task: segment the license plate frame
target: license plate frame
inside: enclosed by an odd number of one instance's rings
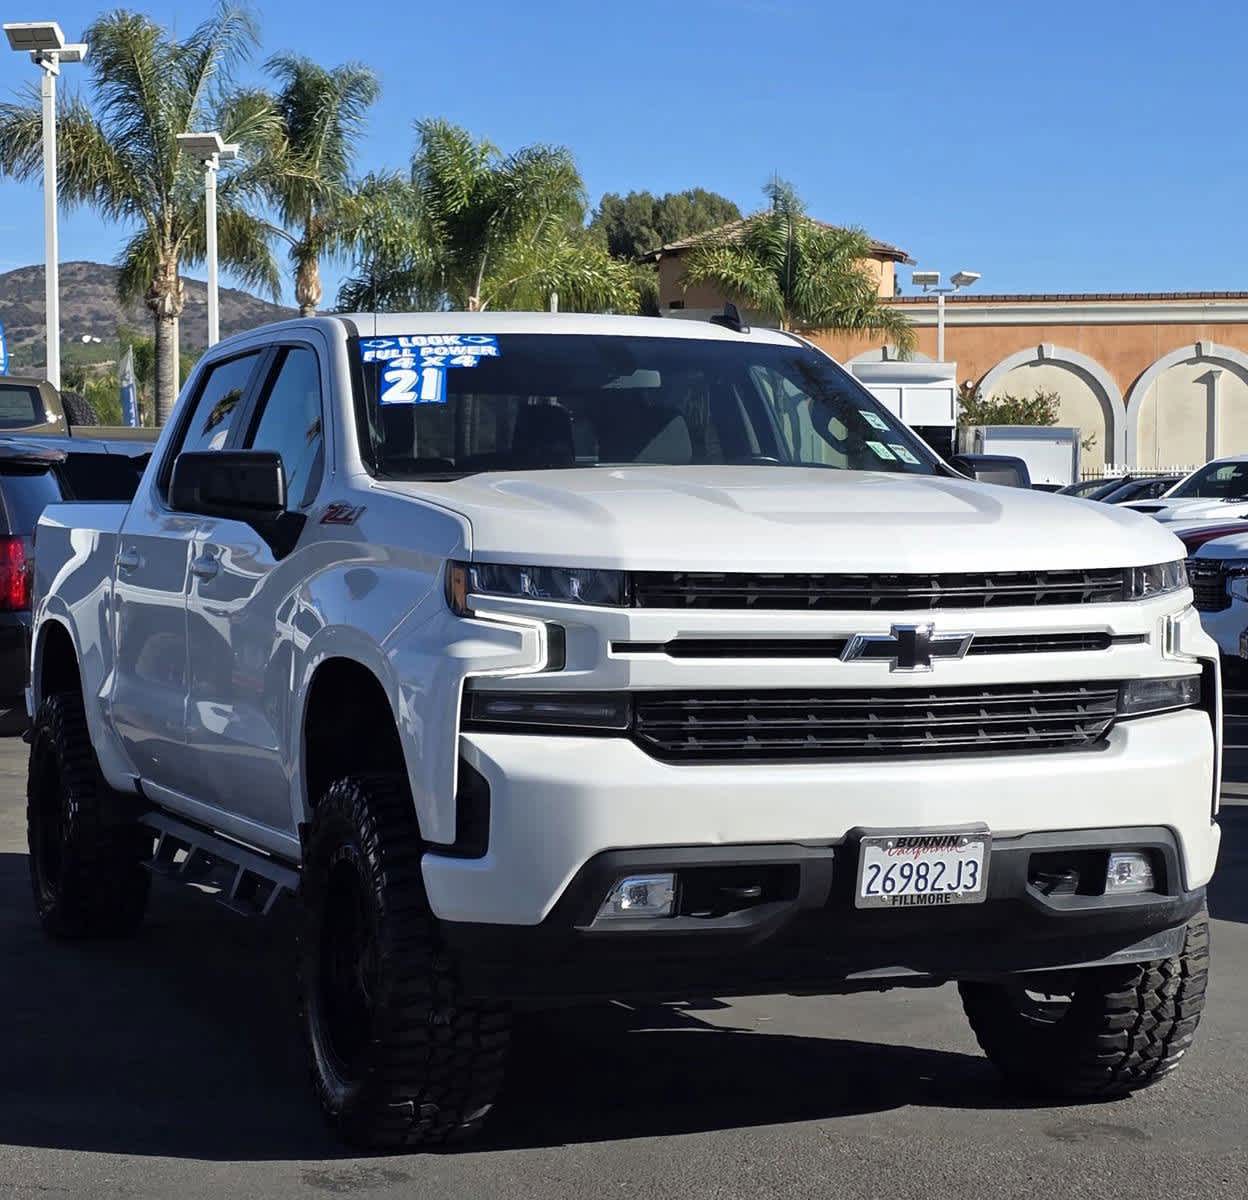
[[[982,827],[971,829],[917,829],[864,833],[858,840],[858,864],[854,895],[854,907],[862,909],[885,908],[931,908],[983,903],[987,898],[991,851],[991,832]],[[974,890],[940,888],[921,892],[906,890],[889,893],[865,894],[867,884],[876,884],[883,877],[867,880],[869,868],[879,862],[895,864],[925,862],[931,866],[938,861],[944,862],[944,872],[948,872],[951,855],[954,861],[978,863]],[[884,855],[900,847],[914,854]],[[944,882],[944,873],[936,882]],[[961,882],[961,875],[954,882]]]

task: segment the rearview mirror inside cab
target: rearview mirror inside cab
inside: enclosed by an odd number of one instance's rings
[[[238,520],[254,524],[270,522],[281,516],[286,509],[286,480],[280,454],[270,451],[242,450],[238,451],[189,451],[181,453],[175,461],[169,491],[169,506],[178,511]]]

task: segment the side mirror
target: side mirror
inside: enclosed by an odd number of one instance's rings
[[[169,491],[169,506],[179,511],[238,520],[254,525],[270,523],[281,517],[286,509],[286,480],[280,454],[271,451],[251,450],[229,451],[184,451],[175,460]]]
[[[958,454],[948,460],[951,466],[960,473],[980,482],[1023,488],[1031,488],[1030,475],[1025,461],[1015,456],[979,454]]]

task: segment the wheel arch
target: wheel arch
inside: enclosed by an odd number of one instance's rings
[[[60,618],[48,617],[40,624],[36,636],[35,649],[32,659],[32,695],[36,709],[45,696],[53,692],[71,690],[83,691],[83,681],[77,646],[70,626]]]
[[[345,653],[326,653],[310,666],[302,696],[297,733],[300,819],[305,821],[330,783],[348,773],[380,771],[408,772],[396,709],[394,689],[386,683],[382,672],[356,655]]]

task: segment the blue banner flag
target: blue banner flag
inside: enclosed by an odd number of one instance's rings
[[[119,385],[123,424],[132,427],[137,427],[139,423],[137,392],[134,370],[133,348],[128,346],[119,366]]]

